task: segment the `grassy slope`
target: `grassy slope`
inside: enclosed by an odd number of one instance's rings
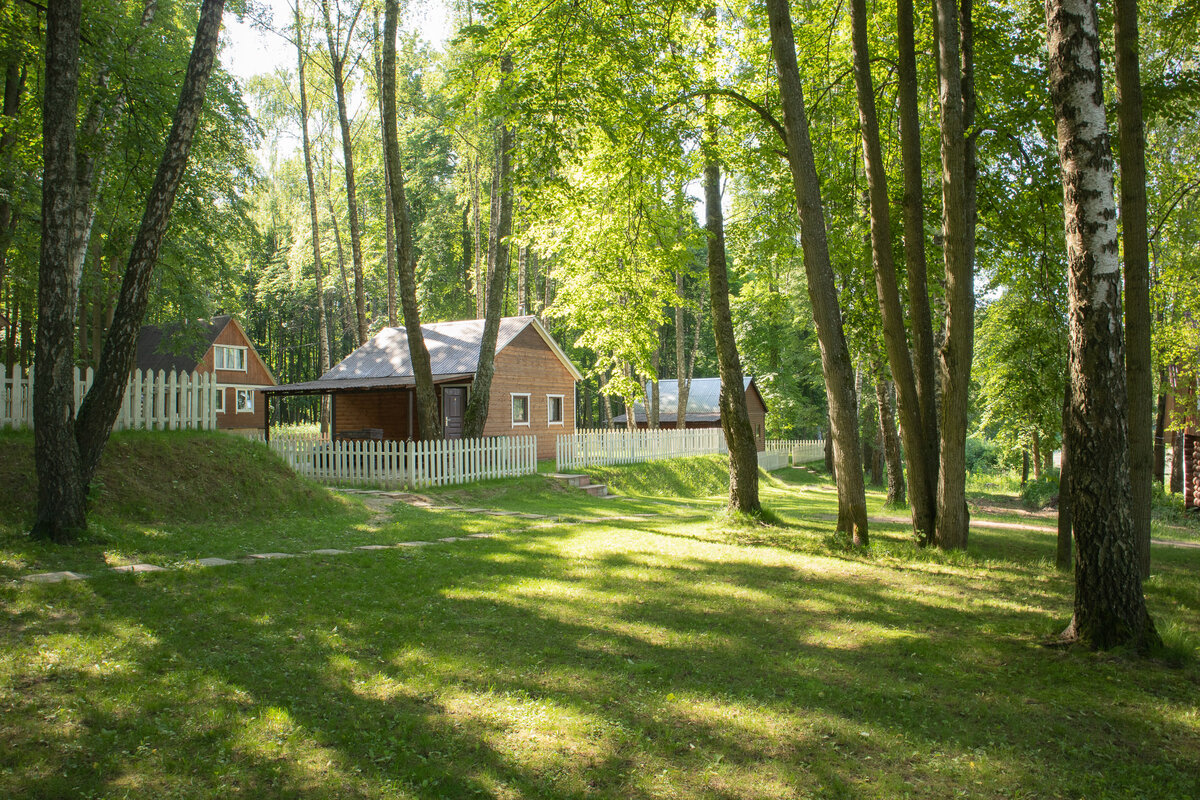
[[[835,496],[814,472],[783,471],[764,484],[763,498],[791,527],[748,527],[716,516],[724,489],[699,497],[595,501],[530,478],[439,494],[460,504],[551,512],[574,520],[656,509],[657,518],[557,525],[401,507],[385,522],[358,528],[423,536],[456,527],[503,525],[498,538],[441,546],[42,586],[0,584],[0,741],[0,796],[273,797],[1196,797],[1200,790],[1200,725],[1195,698],[1200,669],[1041,647],[1070,614],[1070,580],[1048,568],[1054,540],[1042,532],[976,530],[966,555],[917,551],[902,525],[875,525],[872,553],[847,552],[830,537]],[[1200,634],[1200,588],[1195,551],[1155,549],[1156,573],[1146,588],[1152,612],[1181,637]],[[596,474],[613,485],[652,493],[667,479],[685,490],[712,489],[710,467],[688,474],[657,465]],[[336,521],[345,513],[336,504],[315,513]]]

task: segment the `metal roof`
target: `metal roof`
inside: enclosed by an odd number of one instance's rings
[[[414,373],[405,329],[401,327],[383,329],[316,381],[274,387],[271,392],[277,394],[323,393],[336,391],[409,386],[414,385]],[[429,354],[434,382],[442,382],[454,378],[472,378],[477,369],[484,324],[482,319],[422,324],[421,329]],[[583,377],[534,316],[501,317],[495,353],[501,351],[529,326],[535,329],[576,380]]]
[[[719,404],[721,381],[719,377],[693,378],[690,383],[685,422],[708,422],[720,420],[720,409]],[[659,381],[659,422],[677,422],[678,412],[678,383],[675,379]],[[643,423],[648,421],[644,398],[635,399],[634,411],[636,423]],[[753,381],[753,377],[743,377],[744,390],[748,391]],[[625,413],[614,417],[614,423],[624,423],[627,419]],[[645,387],[648,393],[651,382],[647,381]]]

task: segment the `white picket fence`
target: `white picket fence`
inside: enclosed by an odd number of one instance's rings
[[[768,450],[758,452],[758,464],[761,469],[771,471],[783,468],[789,465],[789,455],[787,451],[774,451]]]
[[[215,379],[211,374],[191,373],[172,373],[135,370],[131,376],[114,426],[114,430],[131,429],[166,430],[185,429],[215,429],[217,425]],[[19,366],[9,370],[0,363],[0,428],[31,428],[33,424],[33,391],[34,371],[31,367],[26,373]],[[94,379],[93,370],[74,368],[75,406],[77,410]]]
[[[297,473],[323,484],[361,487],[418,489],[426,487],[459,484],[480,480],[537,473],[537,436],[495,437],[468,439],[420,441],[324,440],[307,437],[272,436],[269,445]]]
[[[790,451],[793,466],[824,459],[825,443],[821,440],[799,440],[791,442]]]
[[[641,430],[591,431],[560,435],[556,441],[556,467],[559,473],[590,466],[634,463],[671,458],[721,453],[727,452],[722,430],[718,428],[674,430],[669,429]]]

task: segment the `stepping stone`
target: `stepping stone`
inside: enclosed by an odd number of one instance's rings
[[[410,541],[408,542],[400,542],[393,545],[396,547],[415,547],[424,546],[432,544],[432,542],[424,541]]]
[[[270,552],[266,553],[250,554],[246,557],[250,559],[266,560],[275,559],[291,558],[295,557],[295,554],[274,552]]]
[[[365,545],[361,546],[358,546],[354,549],[361,550],[378,550],[391,549],[391,546],[387,545]]]
[[[204,567],[221,566],[234,564],[238,562],[221,558],[213,557],[196,559],[193,563]]]
[[[136,564],[125,565],[112,568],[111,571],[121,573],[135,573],[154,572],[167,571],[164,567],[149,564],[140,563]]]
[[[74,581],[87,579],[88,575],[67,571],[43,573],[23,576],[23,580],[34,583],[55,583],[65,581]]]
[[[489,513],[489,509],[479,508],[467,508],[462,510],[468,513]]]
[[[476,533],[474,534],[470,534],[465,538],[493,538],[498,535],[494,533]]]
[[[537,514],[529,513],[523,513],[521,514],[517,514],[517,516],[523,519],[545,519],[546,515]]]
[[[454,537],[453,536],[449,537],[441,538],[437,541],[446,542],[456,542],[465,540],[461,537]]]
[[[348,551],[337,549],[327,548],[325,549],[319,549],[308,551],[312,554],[327,555],[333,555],[346,554]]]

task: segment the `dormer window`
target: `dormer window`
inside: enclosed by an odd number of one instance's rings
[[[227,370],[246,371],[247,348],[243,347],[220,345],[214,345],[214,368],[220,370]]]

